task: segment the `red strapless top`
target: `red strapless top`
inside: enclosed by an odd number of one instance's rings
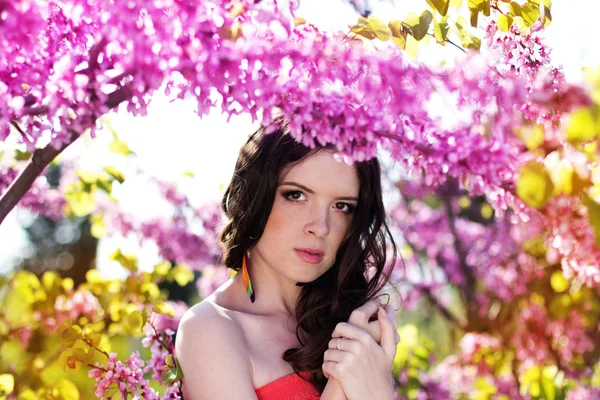
[[[320,398],[320,393],[307,381],[302,378],[308,379],[310,374],[307,372],[301,372],[300,375],[293,373],[280,378],[259,388],[255,392],[259,400],[315,400]]]

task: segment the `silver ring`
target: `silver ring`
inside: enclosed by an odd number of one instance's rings
[[[346,339],[347,338],[341,337],[340,336],[337,340],[337,342],[336,347],[338,351],[342,351],[341,345],[342,341]]]

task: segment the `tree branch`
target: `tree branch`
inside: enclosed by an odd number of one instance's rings
[[[27,166],[15,180],[11,184],[4,194],[0,198],[0,225],[8,214],[18,203],[29,190],[32,186],[35,180],[42,174],[44,170],[58,155],[75,141],[80,136],[80,132],[70,131],[70,136],[66,143],[64,143],[58,148],[54,148],[51,143],[45,147],[34,152],[30,162]],[[128,100],[132,94],[132,90],[130,86],[124,86],[111,93],[106,101],[106,105],[112,109],[116,107],[122,102]]]
[[[15,207],[32,186],[34,182],[42,173],[49,163],[65,149],[76,140],[79,136],[76,132],[72,132],[68,141],[64,143],[57,149],[50,144],[43,148],[35,151],[30,162],[17,178],[11,184],[4,194],[0,199],[0,225],[10,211]]]
[[[462,246],[455,224],[455,216],[452,211],[450,201],[450,197],[442,195],[439,196],[443,203],[450,230],[454,238],[454,247],[459,261],[459,265],[465,279],[465,284],[461,285],[465,303],[469,306],[474,306],[474,292],[476,281],[474,274],[466,263],[466,254]]]
[[[419,290],[424,294],[427,299],[440,313],[446,320],[458,327],[464,330],[467,328],[467,325],[461,321],[444,306],[437,300],[429,288],[423,287],[419,287]]]

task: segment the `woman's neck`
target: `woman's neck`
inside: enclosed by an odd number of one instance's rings
[[[233,283],[236,288],[243,298],[239,300],[243,306],[252,312],[282,316],[295,316],[295,311],[296,303],[301,290],[295,283],[275,275],[274,273],[263,268],[252,268],[249,272],[250,278],[255,296],[255,303],[251,302],[244,285],[242,273],[237,273],[233,278]]]

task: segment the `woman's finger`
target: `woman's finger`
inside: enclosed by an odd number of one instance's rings
[[[341,351],[334,349],[330,349],[324,352],[324,362],[332,362],[341,363],[348,360],[348,356],[351,354],[345,351]]]
[[[337,362],[327,361],[322,364],[322,370],[325,376],[329,379],[332,377],[339,380],[339,375],[337,372]]]
[[[380,324],[382,333],[381,347],[387,356],[390,361],[394,360],[396,352],[396,330],[394,326],[391,321],[387,317],[385,311],[381,308],[379,308],[378,315],[378,320]]]
[[[373,339],[371,335],[365,330],[361,328],[349,323],[342,322],[337,324],[332,334],[332,338],[342,337],[360,342],[364,345],[369,345]]]
[[[365,327],[369,324],[369,319],[376,313],[380,304],[377,300],[370,300],[364,304],[353,311],[349,317],[348,322],[356,325],[361,327]]]
[[[328,346],[329,349],[334,349],[338,350],[352,353],[357,351],[359,346],[361,346],[360,342],[352,340],[345,338],[334,338],[329,341]],[[339,348],[337,347],[339,342]]]

